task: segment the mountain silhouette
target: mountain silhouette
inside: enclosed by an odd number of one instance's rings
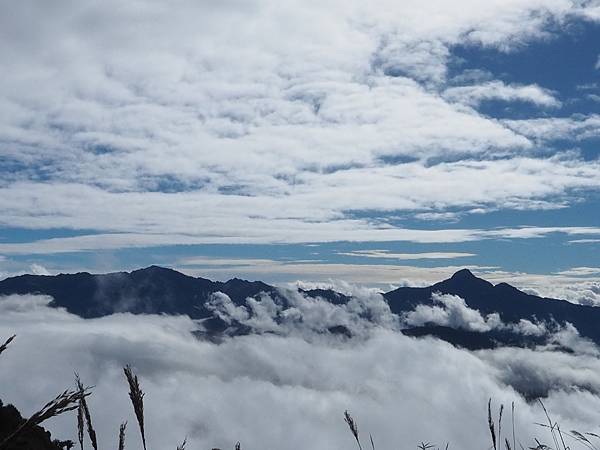
[[[204,319],[203,323],[212,334],[218,334],[227,328],[227,324],[213,314],[206,304],[217,291],[228,295],[235,305],[245,305],[248,298],[256,298],[263,293],[280,302],[286,302],[285,297],[278,288],[259,281],[248,281],[235,278],[225,282],[212,281],[204,278],[189,276],[168,268],[151,266],[140,270],[102,274],[79,273],[50,276],[38,275],[22,275],[0,281],[0,295],[21,294],[41,294],[53,297],[50,306],[59,307],[85,318],[99,317],[119,312],[163,314],[185,314],[194,319]],[[467,306],[485,315],[497,312],[504,323],[518,323],[521,319],[563,324],[572,323],[582,335],[600,345],[600,308],[575,304],[562,300],[538,297],[524,292],[506,283],[494,284],[477,277],[466,268],[457,272],[450,278],[427,287],[402,287],[383,294],[392,312],[399,315],[413,310],[419,305],[434,306],[433,293],[456,295],[464,299]],[[450,328],[434,324],[426,324],[403,331],[412,336],[433,335],[457,345],[469,348],[487,348],[499,345],[527,345],[538,342],[532,337],[517,337],[506,331],[477,332]],[[337,305],[347,303],[351,298],[329,289],[300,290],[305,296],[318,297]],[[340,333],[348,333],[344,328]]]
[[[235,304],[243,304],[247,297],[253,297],[263,292],[277,296],[277,289],[262,282],[253,282],[237,279],[233,279],[226,282],[215,282],[202,278],[191,277],[171,269],[155,266],[129,272],[119,272],[104,274],[92,274],[85,272],[73,274],[60,274],[55,276],[35,275],[24,275],[6,279],[0,282],[0,295],[19,294],[39,294],[48,295],[54,298],[50,306],[63,307],[68,311],[85,318],[99,317],[120,312],[128,312],[136,314],[185,314],[195,319],[208,317],[209,313],[204,306],[212,293],[221,292],[227,294]]]

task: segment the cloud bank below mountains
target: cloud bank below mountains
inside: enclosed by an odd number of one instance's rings
[[[372,432],[377,447],[412,446],[423,439],[468,450],[487,445],[486,404],[488,397],[508,405],[515,400],[517,433],[524,446],[533,443],[533,437],[549,438],[542,429],[533,424],[542,420],[542,410],[526,401],[512,388],[532,386],[551,392],[544,402],[563,428],[594,431],[600,420],[600,376],[600,360],[584,348],[570,354],[541,349],[537,351],[506,349],[470,353],[433,339],[412,339],[397,332],[385,322],[369,326],[357,324],[365,308],[348,308],[343,316],[366,332],[351,340],[314,333],[330,315],[312,305],[298,305],[307,328],[283,334],[256,334],[224,340],[220,345],[194,339],[190,333],[199,326],[186,317],[114,315],[87,321],[46,305],[50,298],[25,296],[0,299],[0,335],[17,333],[18,337],[0,360],[0,385],[12,387],[1,392],[3,401],[15,403],[27,415],[70,383],[76,369],[86,383],[96,386],[90,403],[101,446],[115,442],[119,423],[125,419],[134,422],[121,369],[125,363],[134,364],[146,393],[147,433],[154,448],[173,446],[187,436],[190,448],[230,448],[239,439],[245,448],[328,449],[354,445],[341,416],[346,408],[357,418],[363,437]],[[47,424],[59,438],[75,438],[75,416],[62,417]],[[132,426],[126,442],[129,449],[141,448]],[[378,300],[370,293],[362,297],[359,304],[376,306]]]

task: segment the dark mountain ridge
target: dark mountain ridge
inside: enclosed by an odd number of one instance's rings
[[[253,297],[262,292],[277,296],[277,288],[258,281],[252,282],[234,278],[226,282],[213,281],[199,277],[192,277],[171,269],[154,266],[150,267],[129,272],[118,272],[103,274],[92,274],[84,272],[51,276],[43,275],[24,275],[10,278],[0,281],[0,295],[21,294],[39,294],[51,296],[53,300],[50,306],[61,307],[72,313],[85,318],[99,317],[120,312],[128,312],[136,314],[185,314],[195,319],[207,317],[208,313],[204,305],[212,293],[221,292],[227,294],[235,304],[243,304],[247,297]]]
[[[213,293],[220,292],[227,294],[235,305],[246,305],[246,298],[257,298],[264,292],[276,301],[286,303],[285,297],[278,288],[259,281],[248,281],[235,278],[225,282],[212,281],[201,277],[192,277],[171,269],[154,266],[139,270],[95,275],[88,273],[62,274],[53,276],[25,275],[0,280],[0,295],[21,294],[44,294],[52,297],[51,306],[64,308],[68,311],[85,318],[99,317],[119,312],[163,314],[185,314],[194,319],[204,319],[204,324],[211,333],[220,333],[229,326],[215,315],[208,305]],[[427,287],[404,287],[382,294],[392,312],[399,315],[412,311],[419,305],[433,306],[432,294],[436,293],[456,295],[464,299],[467,306],[485,315],[497,312],[504,323],[517,323],[522,319],[545,322],[572,323],[582,335],[600,345],[600,308],[574,304],[563,300],[543,298],[523,292],[508,284],[502,283],[495,285],[474,275],[466,268],[457,272],[450,278]],[[483,348],[498,345],[525,345],[536,340],[528,337],[527,342],[508,333],[497,331],[482,333],[465,330],[456,330],[433,324],[427,324],[404,331],[415,336],[433,335],[458,345],[475,348]],[[332,290],[314,289],[301,291],[304,295],[314,298],[319,297],[333,304],[340,305],[348,302],[350,297]]]
[[[485,280],[475,277],[467,268],[457,272],[450,278],[428,287],[418,288],[403,287],[384,294],[393,313],[399,314],[414,309],[418,304],[433,305],[432,294],[436,292],[455,295],[464,299],[468,307],[476,310],[485,315],[497,312],[505,323],[517,323],[521,319],[526,319],[533,322],[540,321],[545,322],[572,323],[582,335],[600,344],[600,308],[592,306],[576,304],[563,300],[540,297],[526,293],[506,283],[493,284]]]

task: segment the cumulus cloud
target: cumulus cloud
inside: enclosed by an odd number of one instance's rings
[[[214,313],[228,324],[235,324],[244,326],[256,333],[274,332],[284,335],[291,334],[310,337],[324,333],[340,333],[355,336],[366,336],[375,326],[398,331],[400,323],[397,316],[393,315],[381,294],[371,290],[352,290],[353,297],[346,303],[341,305],[333,304],[319,297],[310,298],[295,290],[285,290],[280,292],[284,299],[275,299],[263,292],[258,299],[250,298],[246,300],[246,305],[236,306],[227,295],[219,292],[214,294],[208,306]]]
[[[30,268],[31,272],[35,275],[50,275],[50,272],[43,266],[39,264],[35,263],[31,264]]]
[[[433,293],[432,298],[434,305],[418,305],[414,310],[407,313],[401,319],[406,325],[415,326],[421,326],[429,324],[441,325],[457,329],[463,329],[468,331],[483,332],[494,330],[507,330],[528,336],[544,336],[550,331],[544,322],[534,323],[526,319],[522,319],[517,323],[505,324],[497,313],[492,313],[484,316],[478,311],[468,307],[464,299],[458,296],[447,294]],[[577,341],[576,337],[572,340]]]
[[[408,325],[417,326],[421,326],[430,323],[447,326],[454,328],[462,328],[471,331],[483,332],[491,330],[499,320],[499,316],[495,314],[484,318],[479,312],[470,308],[466,305],[465,300],[457,296],[445,294],[434,294],[431,299],[438,304],[433,306],[419,305],[412,311],[406,314],[404,320]]]
[[[533,436],[547,442],[546,432],[533,424],[542,420],[542,410],[524,400],[513,388],[538,387],[548,395],[545,404],[565,429],[593,430],[600,419],[600,400],[591,392],[598,392],[600,363],[595,356],[543,351],[504,349],[471,353],[433,339],[412,339],[386,327],[374,327],[368,335],[344,342],[334,338],[308,341],[297,334],[256,334],[224,340],[220,345],[193,338],[191,332],[199,326],[187,317],[114,315],[88,321],[47,306],[48,298],[14,296],[0,300],[0,335],[17,334],[17,338],[2,356],[0,377],[3,401],[14,403],[27,415],[72,382],[73,370],[78,370],[84,382],[96,386],[89,402],[101,443],[112,442],[122,419],[135,423],[121,369],[125,363],[132,363],[146,392],[145,403],[147,436],[154,447],[168,447],[187,437],[191,448],[231,447],[239,438],[246,448],[272,448],[295,449],[307,446],[318,449],[354,445],[340,414],[347,408],[358,420],[362,434],[372,433],[377,445],[388,449],[401,442],[411,446],[424,439],[465,449],[480,448],[489,441],[484,416],[488,397],[506,405],[515,400],[517,437],[526,446],[533,443]],[[46,423],[58,438],[75,438],[75,416],[65,416]],[[127,447],[134,449],[142,447],[133,432],[128,436]],[[306,314],[307,320],[322,320],[317,314]]]

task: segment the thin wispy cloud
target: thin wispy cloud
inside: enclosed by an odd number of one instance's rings
[[[469,253],[436,252],[416,253],[392,253],[386,250],[356,250],[351,252],[339,252],[338,255],[368,258],[386,259],[407,260],[432,259],[451,259],[475,256],[475,254]]]

